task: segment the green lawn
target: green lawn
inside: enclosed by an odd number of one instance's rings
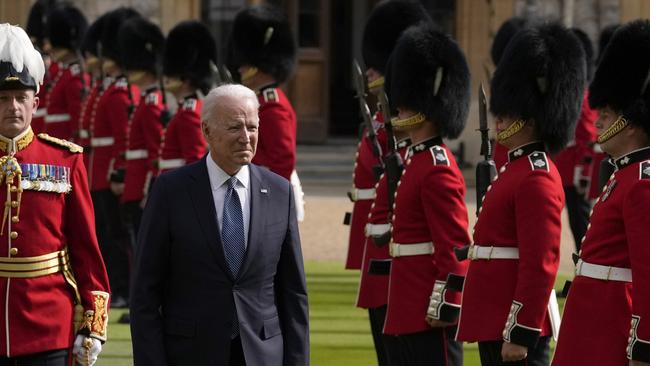
[[[341,365],[370,366],[376,364],[366,311],[354,307],[358,283],[358,271],[344,271],[340,263],[307,262],[306,267],[310,306],[311,332],[311,358],[313,366],[334,366]],[[97,365],[102,366],[121,366],[132,365],[129,327],[115,323],[123,311],[115,310],[110,313],[109,340],[105,345]],[[477,346],[473,345],[465,345],[465,366],[479,366]],[[565,277],[558,280],[556,288],[561,288],[564,283]],[[563,305],[562,298],[559,306]]]

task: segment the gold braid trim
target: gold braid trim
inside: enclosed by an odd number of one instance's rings
[[[90,328],[90,334],[91,336],[100,340],[105,341],[107,334],[108,311],[107,307],[108,307],[109,294],[105,292],[101,291],[90,291],[93,297],[94,313],[92,324]]]
[[[509,126],[504,130],[497,134],[497,141],[502,142],[508,139],[517,133],[520,132],[525,125],[526,121],[519,119],[515,121]]]
[[[27,147],[33,140],[34,136],[33,130],[30,127],[25,135],[16,141],[16,147],[17,151],[20,151]],[[0,139],[0,150],[3,152],[8,152],[11,148],[9,140]]]
[[[426,120],[426,116],[419,112],[404,119],[400,119],[396,117],[391,120],[391,123],[394,128],[402,130],[407,128],[421,123]]]
[[[245,72],[241,74],[241,82],[244,82],[250,79],[255,76],[258,72],[258,68],[256,67],[249,67]]]
[[[629,122],[622,116],[619,116],[617,120],[604,132],[598,136],[597,141],[598,144],[601,144],[609,140],[616,135],[621,132],[624,128],[628,126]]]
[[[367,84],[369,89],[373,89],[378,88],[383,86],[385,82],[385,78],[382,76]]]

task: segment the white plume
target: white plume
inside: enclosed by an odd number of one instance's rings
[[[7,23],[0,24],[0,61],[11,62],[15,70],[21,72],[25,66],[31,75],[35,80],[37,84],[37,88],[42,83],[45,72],[44,64],[41,55],[34,47],[28,36],[24,30],[17,26],[13,26]]]

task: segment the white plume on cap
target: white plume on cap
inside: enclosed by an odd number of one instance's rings
[[[14,69],[18,72],[22,72],[24,66],[26,67],[30,75],[36,81],[37,90],[42,83],[45,72],[44,64],[40,53],[34,47],[26,32],[21,28],[17,26],[13,26],[7,23],[4,23],[0,25],[0,61],[11,62]]]

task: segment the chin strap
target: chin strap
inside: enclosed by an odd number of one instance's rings
[[[394,129],[403,130],[407,128],[421,123],[426,120],[426,116],[423,113],[419,112],[411,116],[403,119],[400,119],[396,117],[391,120],[391,124]]]
[[[504,130],[497,134],[497,139],[499,142],[503,142],[522,130],[526,123],[527,122],[521,119],[519,119],[515,121],[509,126]]]
[[[385,78],[382,76],[367,84],[369,89],[373,89],[381,87],[383,87],[383,86],[385,82]]]
[[[601,144],[609,140],[613,137],[619,133],[628,126],[629,122],[623,116],[619,116],[617,120],[605,131],[600,135],[598,136],[597,141],[598,144]]]
[[[249,67],[241,76],[241,82],[244,82],[251,79],[253,77],[258,73],[258,68],[256,67]]]

